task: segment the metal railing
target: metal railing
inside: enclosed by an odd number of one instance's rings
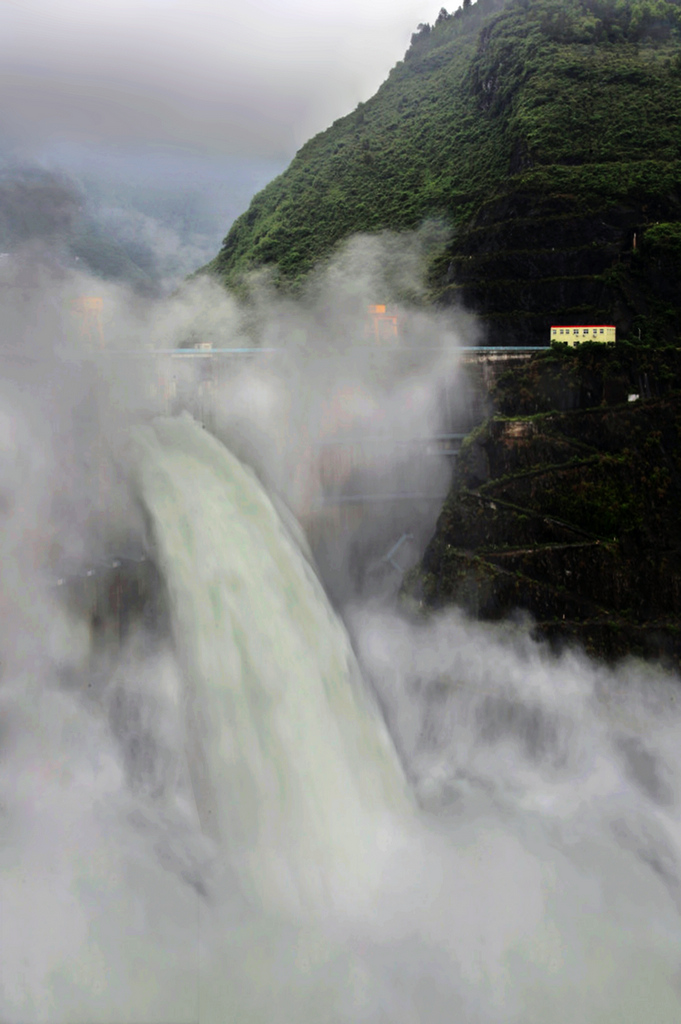
[[[183,348],[165,349],[131,349],[127,350],[113,349],[98,351],[97,355],[143,357],[153,358],[163,356],[169,356],[173,358],[186,358],[209,359],[216,356],[262,355],[288,351],[284,348],[251,346],[253,347],[230,347],[206,349]],[[450,351],[455,354],[498,355],[512,353],[531,353],[549,350],[551,346],[460,346],[447,350],[440,346],[420,346],[412,349],[399,345],[350,345],[346,349],[355,349],[378,352],[399,352],[407,354],[417,354],[425,352],[441,352]]]

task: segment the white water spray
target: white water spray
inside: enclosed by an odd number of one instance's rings
[[[525,639],[521,645],[455,618],[419,628],[362,610],[352,626],[367,674],[375,681],[409,776],[433,809],[417,813],[383,722],[362,682],[346,631],[329,606],[294,523],[286,523],[251,472],[187,418],[137,429],[133,442],[134,471],[168,594],[173,632],[172,649],[133,642],[110,676],[86,687],[67,682],[79,630],[63,620],[61,649],[37,634],[30,653],[24,644],[1,694],[0,775],[3,839],[0,881],[0,1019],[11,1024],[127,1021],[376,1024],[677,1024],[681,1017],[679,866],[681,862],[679,720],[674,703],[676,681],[658,681],[644,700],[645,686],[616,689],[617,678],[578,659],[552,660]]]

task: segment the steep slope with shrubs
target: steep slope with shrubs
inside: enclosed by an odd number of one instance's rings
[[[537,634],[559,642],[578,641],[591,653],[615,658],[630,653],[664,658],[681,665],[681,353],[678,349],[619,344],[614,350],[590,344],[577,351],[557,348],[504,376],[496,387],[497,414],[470,435],[460,452],[454,483],[420,567],[413,573],[404,590],[425,610],[455,602],[479,618],[498,619],[522,608],[535,618]]]
[[[234,223],[219,254],[206,269],[232,284],[252,268],[276,265],[282,286],[294,286],[351,233],[413,228],[428,218],[442,218],[452,229],[451,241],[432,257],[429,282],[432,302],[464,305],[485,319],[489,342],[545,344],[551,322],[613,322],[627,335],[653,342],[678,339],[681,328],[681,0],[480,0],[450,14],[443,10],[434,26],[420,26],[407,52],[375,96],[303,146],[285,173],[255,197],[248,211]]]

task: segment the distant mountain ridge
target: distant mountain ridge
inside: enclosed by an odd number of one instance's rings
[[[450,14],[443,10],[434,26],[420,26],[407,52],[374,97],[304,145],[285,172],[259,193],[228,233],[220,252],[205,269],[231,285],[258,266],[277,266],[280,284],[295,286],[346,237],[355,233],[414,228],[428,218],[442,218],[453,228],[452,239],[430,263],[429,298],[439,304],[462,304],[482,317],[489,341],[502,344],[546,344],[550,323],[614,322],[623,334],[651,342],[681,340],[681,0],[480,0]]]

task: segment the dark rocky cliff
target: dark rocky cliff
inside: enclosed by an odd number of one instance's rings
[[[646,350],[620,344],[615,349],[586,345],[579,352],[555,350],[506,375],[498,384],[495,397],[499,412],[468,436],[459,458],[455,480],[420,568],[410,575],[404,589],[425,610],[455,602],[479,618],[497,619],[522,609],[534,617],[536,633],[557,643],[577,641],[591,653],[613,658],[632,652],[681,663],[681,356],[678,350]]]
[[[580,203],[579,195],[511,194],[484,209],[451,248],[444,286],[435,290],[440,304],[460,304],[479,313],[487,328],[488,344],[547,344],[550,324],[615,324],[622,336],[653,342],[673,342],[681,337],[681,257],[670,240],[666,246],[655,246],[655,223],[681,218],[681,194],[675,190],[663,198],[650,189],[645,201]]]

